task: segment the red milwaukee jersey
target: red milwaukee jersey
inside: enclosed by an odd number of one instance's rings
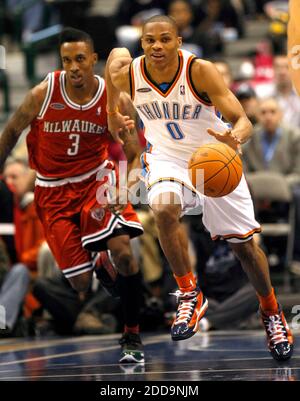
[[[98,89],[93,99],[85,105],[79,105],[73,102],[67,95],[65,81],[65,71],[56,71],[48,74],[48,88],[46,96],[39,114],[32,122],[30,132],[27,137],[30,166],[41,175],[47,177],[67,178],[83,174],[98,167],[108,156],[108,147],[109,141],[107,125],[106,104],[106,92],[104,80],[98,76],[94,76],[98,81]]]

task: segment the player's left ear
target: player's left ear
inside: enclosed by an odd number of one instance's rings
[[[177,38],[178,42],[178,46],[181,47],[182,45],[182,37],[179,37]]]
[[[93,53],[93,57],[94,65],[97,64],[98,60],[98,54],[97,53]]]

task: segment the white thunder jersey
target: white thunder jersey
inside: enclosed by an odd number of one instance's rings
[[[211,142],[217,142],[215,138],[211,136],[207,133],[207,127],[223,133],[227,128],[226,124],[218,117],[216,109],[208,100],[199,96],[193,86],[190,76],[190,71],[192,63],[196,58],[192,53],[184,50],[178,50],[179,66],[175,77],[164,93],[151,79],[146,69],[144,55],[133,60],[131,67],[131,86],[132,100],[145,127],[145,137],[147,141],[152,147],[151,152],[156,150],[171,157],[185,161],[189,160],[192,153],[201,145]]]
[[[226,196],[218,198],[207,197],[196,192],[192,185],[188,173],[187,164],[191,155],[199,146],[211,142],[218,142],[206,132],[208,127],[224,133],[228,126],[217,116],[215,108],[204,94],[198,94],[192,84],[190,76],[190,71],[195,55],[183,50],[178,52],[179,58],[179,68],[173,81],[165,92],[155,85],[147,73],[145,66],[145,56],[133,60],[130,73],[131,77],[131,89],[133,102],[145,127],[145,136],[148,142],[147,151],[142,155],[143,175],[147,190],[148,201],[151,206],[162,193],[176,193],[180,200],[183,214],[188,212],[195,214],[203,213],[203,222],[213,239],[222,238],[232,242],[238,242],[250,240],[254,233],[260,231],[260,226],[255,219],[253,205],[244,175],[238,186],[233,192]]]

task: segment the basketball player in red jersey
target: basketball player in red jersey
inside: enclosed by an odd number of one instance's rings
[[[60,39],[60,53],[64,71],[51,72],[44,81],[29,91],[24,101],[6,125],[0,140],[0,169],[24,129],[31,124],[27,140],[30,164],[37,174],[35,193],[35,199],[37,211],[43,225],[47,241],[62,272],[76,290],[82,292],[88,290],[94,269],[104,251],[109,250],[112,260],[119,272],[117,283],[123,311],[125,327],[120,343],[123,347],[120,362],[143,362],[144,356],[139,333],[139,308],[141,296],[141,275],[137,264],[133,257],[129,239],[142,234],[143,230],[131,205],[127,204],[122,212],[115,213],[109,208],[98,203],[97,193],[103,184],[112,185],[117,182],[118,176],[114,164],[108,160],[109,133],[107,128],[106,91],[104,79],[94,74],[94,66],[98,60],[91,37],[83,31],[67,28],[62,33]],[[124,150],[134,163],[132,137],[130,144],[125,131],[133,127],[133,121],[124,116],[123,121],[125,143]]]
[[[286,360],[291,357],[293,350],[293,338],[272,288],[266,256],[253,239],[253,234],[261,230],[255,219],[252,201],[244,176],[237,188],[229,195],[218,198],[208,198],[196,192],[188,176],[188,162],[193,152],[200,146],[210,142],[221,141],[236,149],[250,138],[252,131],[252,126],[238,101],[225,84],[220,74],[212,63],[198,59],[191,53],[179,49],[181,42],[176,24],[172,19],[166,16],[154,16],[144,23],[141,43],[145,55],[132,60],[128,49],[113,49],[107,61],[106,76],[109,109],[116,112],[109,116],[109,127],[116,140],[118,140],[118,130],[121,125],[121,116],[117,109],[120,91],[127,91],[130,95],[139,115],[145,126],[145,136],[149,144],[148,149],[143,156],[149,204],[152,208],[158,228],[160,242],[175,276],[179,289],[176,294],[180,301],[176,316],[171,329],[172,339],[177,341],[191,337],[197,330],[198,324],[207,307],[207,302],[201,291],[191,270],[191,264],[188,254],[188,240],[180,225],[180,217],[186,212],[200,205],[203,211],[203,222],[213,238],[222,238],[227,240],[240,261],[258,295],[262,320],[266,331],[269,349],[273,357],[278,360]],[[216,108],[233,125],[230,131],[217,115]]]

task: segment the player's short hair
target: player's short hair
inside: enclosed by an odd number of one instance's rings
[[[92,38],[87,32],[70,27],[65,27],[67,28],[64,28],[59,37],[59,48],[63,44],[67,42],[84,42],[88,43],[91,47],[92,51],[94,51],[94,42]]]
[[[175,30],[177,37],[179,33],[177,24],[175,20],[171,17],[166,15],[155,15],[144,21],[142,29],[144,34],[144,31],[145,27],[148,23],[161,22],[165,22],[171,24]]]

